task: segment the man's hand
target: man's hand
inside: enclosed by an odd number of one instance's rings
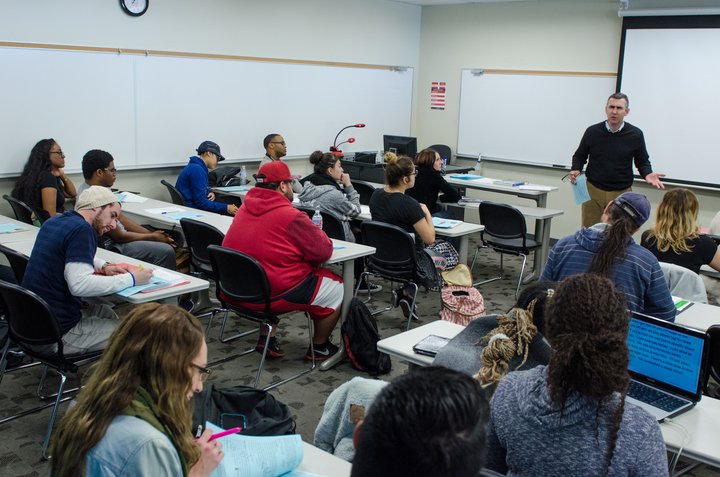
[[[227,213],[232,216],[234,216],[237,212],[238,208],[236,205],[232,204],[228,204],[227,207]]]
[[[659,180],[667,174],[658,173],[654,172],[649,174],[644,178],[647,183],[653,186],[658,189],[664,189],[664,184]]]
[[[102,271],[106,276],[110,276],[127,273],[130,271],[126,265],[122,265],[107,263],[103,266]]]
[[[153,274],[153,269],[139,268],[141,269],[131,272],[135,280],[135,285],[140,285],[148,283]]]
[[[207,198],[211,201],[215,201],[215,196],[214,192],[209,192],[207,196]]]
[[[174,248],[178,247],[176,243],[172,237],[161,230],[156,230],[150,234],[150,240],[152,241],[166,243],[170,245]]]
[[[576,181],[577,177],[582,173],[578,170],[571,170],[568,176],[568,178],[571,184],[576,184]]]

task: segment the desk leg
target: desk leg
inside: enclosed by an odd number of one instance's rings
[[[468,263],[469,238],[468,233],[460,237],[460,250],[458,250],[459,258],[459,263],[467,265]]]
[[[353,295],[354,271],[354,259],[343,261],[343,299],[341,309],[340,318],[335,330],[340,330],[344,319],[347,315]],[[326,371],[330,369],[340,362],[345,356],[344,343],[340,335],[339,350],[335,355],[320,363],[319,368],[320,371]]]
[[[542,269],[547,258],[547,250],[544,245],[541,249],[537,250],[533,253],[533,271],[524,278],[522,282],[523,284],[527,284],[539,278],[542,272]],[[541,220],[536,220],[534,235],[536,240],[540,237],[543,243],[545,239],[545,234],[547,234],[547,238],[549,241],[549,229],[550,223],[548,219]],[[533,198],[536,203],[536,207],[545,209],[547,201],[547,194],[542,194]]]

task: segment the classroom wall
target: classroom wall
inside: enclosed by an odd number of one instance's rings
[[[151,0],[148,12],[140,18],[132,18],[122,12],[117,0],[76,0],[70,4],[53,0],[34,0],[22,2],[4,2],[0,23],[0,41],[77,45],[239,55],[247,56],[405,66],[419,68],[421,7],[382,0],[262,0],[208,0],[201,2],[186,0]],[[180,168],[166,168],[140,171],[121,171],[116,185],[121,188],[140,191],[149,196],[167,200],[169,196],[159,182],[163,177],[173,182]],[[294,173],[303,174],[311,169],[305,160],[295,160],[290,163]],[[0,194],[10,193],[15,179],[1,179]],[[0,213],[11,214],[9,206],[1,200]],[[79,166],[82,157],[67,157],[66,161]],[[263,156],[262,138],[258,138],[258,157]],[[187,144],[188,157],[199,144]],[[198,71],[198,81],[202,81],[202,74],[212,75],[213,71]],[[81,176],[71,176],[77,185],[82,180]],[[248,167],[250,174],[257,169],[255,164]],[[52,70],[38,73],[52,75]],[[55,137],[58,141],[62,146],[62,137]],[[292,143],[287,154],[292,155]],[[198,111],[198,122],[203,119]]]
[[[436,143],[446,143],[455,150],[457,142],[461,68],[476,68],[617,72],[617,65],[622,21],[617,14],[618,2],[609,0],[558,0],[538,2],[510,2],[502,4],[471,4],[451,6],[432,6],[423,8],[420,66],[414,113],[415,132],[424,146]],[[548,194],[548,207],[566,210],[564,215],[553,219],[551,237],[558,238],[574,232],[580,225],[580,206],[575,206],[570,188],[559,181],[564,171],[494,162],[485,162],[481,172],[488,177],[519,178],[543,184],[559,186],[561,190]],[[720,207],[720,193],[694,189],[701,202],[700,223],[707,225]],[[430,81],[447,81],[447,107],[444,111],[429,110]],[[654,207],[659,203],[662,193],[637,182],[634,189],[647,194]],[[530,202],[507,195],[485,195],[493,199],[522,204]],[[604,119],[604,104],[597,104],[598,122]],[[574,150],[569,150],[566,157],[568,166]],[[538,124],[538,126],[552,130],[552,124]],[[547,108],[553,108],[552,98],[547,98]],[[522,141],[522,131],[518,131],[517,140]],[[652,159],[653,145],[647,144]],[[627,121],[632,122],[632,109]]]

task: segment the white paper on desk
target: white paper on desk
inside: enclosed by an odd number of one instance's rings
[[[573,185],[571,185],[575,199],[576,205],[580,205],[590,200],[589,193],[587,189],[586,176],[584,175],[580,175],[576,177],[576,183]]]
[[[132,192],[123,192],[122,195],[123,197],[121,202],[124,203],[143,203],[147,201],[148,199],[139,195],[131,193]]]
[[[301,464],[303,457],[301,435],[269,436],[265,437],[251,436],[245,436],[241,434],[235,434],[220,438],[225,456],[219,465],[213,472],[210,477],[233,477],[242,475],[244,477],[278,477],[292,471]],[[208,422],[205,426],[215,433],[222,431],[221,428]]]
[[[518,186],[519,191],[520,190],[525,190],[544,191],[551,191],[553,187],[549,186],[534,184],[527,184],[525,185]]]
[[[145,211],[151,214],[166,214],[172,212],[183,212],[184,210],[178,207],[163,207],[159,208],[155,208],[147,209]]]

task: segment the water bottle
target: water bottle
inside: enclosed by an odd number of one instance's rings
[[[240,176],[241,185],[245,185],[247,182],[247,173],[246,166],[243,165],[242,167],[241,165]]]
[[[376,156],[375,163],[378,164],[382,164],[384,161],[384,151],[379,151],[381,150],[377,151]]]
[[[319,209],[316,209],[312,219],[313,224],[321,229],[323,225],[323,221],[321,213],[320,213]]]
[[[481,168],[481,159],[482,157],[479,153],[478,158],[474,167],[474,170],[478,173],[480,172]]]
[[[443,157],[442,162],[441,169],[441,173],[444,175],[446,173],[447,161],[447,157]]]

